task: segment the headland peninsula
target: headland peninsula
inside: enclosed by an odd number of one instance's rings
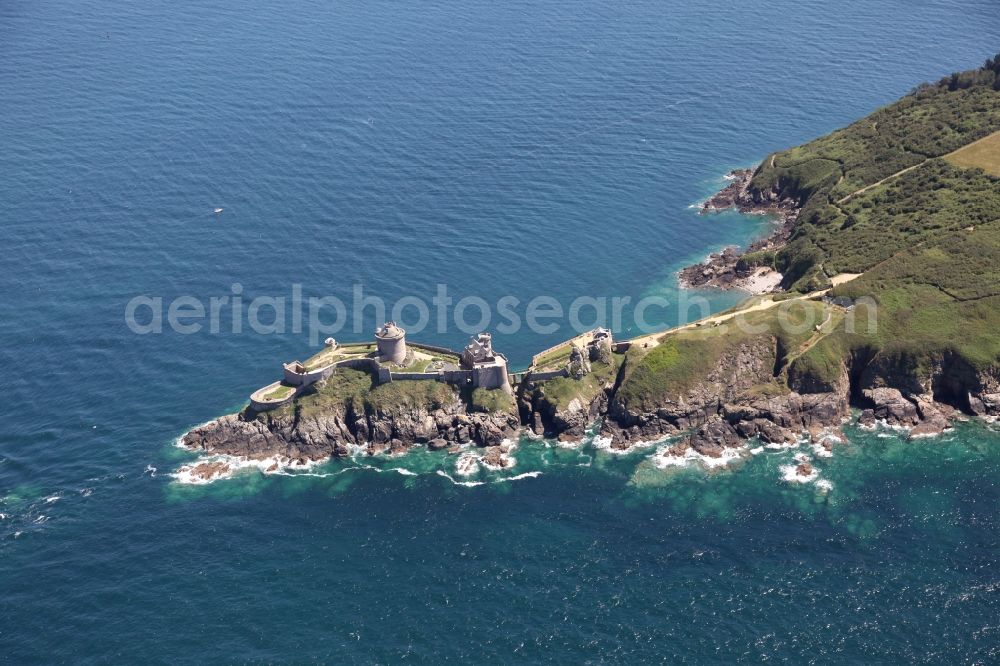
[[[621,342],[601,328],[540,352],[524,372],[512,372],[487,332],[476,336],[462,352],[406,340],[405,331],[390,321],[378,329],[371,343],[341,344],[332,339],[310,360],[284,364],[282,379],[253,393],[247,408],[197,427],[179,438],[182,446],[210,457],[184,467],[186,477],[203,483],[228,474],[231,456],[267,462],[266,471],[358,453],[395,455],[417,445],[464,455],[487,468],[505,468],[518,436],[525,433],[573,444],[594,431],[614,450],[673,437],[663,456],[721,460],[755,438],[763,445],[780,446],[806,438],[829,455],[843,438],[839,428],[851,419],[906,429],[911,437],[934,436],[958,419],[1000,417],[1000,54],[982,67],[919,86],[902,99],[820,139],[767,156],[756,168],[732,172],[729,185],[703,205],[705,214],[725,208],[777,216],[774,232],[742,251],[730,248],[680,272],[681,285],[744,289],[757,294],[734,310],[653,335]],[[807,479],[813,473],[804,462],[795,473]],[[726,325],[738,315],[748,326]]]

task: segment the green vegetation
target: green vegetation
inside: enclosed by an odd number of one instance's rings
[[[494,413],[509,412],[514,409],[514,401],[512,395],[501,389],[492,389],[476,388],[471,393],[469,400],[470,407],[475,411]]]
[[[589,404],[609,382],[614,382],[622,357],[617,354],[612,354],[610,364],[594,361],[591,365],[591,372],[580,379],[569,377],[558,377],[542,383],[539,390],[546,400],[553,404],[560,410],[566,409],[575,398],[585,405]]]
[[[921,86],[905,98],[844,129],[765,160],[751,182],[751,191],[764,197],[770,188],[799,201],[803,208],[788,245],[774,256],[774,266],[783,272],[792,289],[802,292],[828,286],[828,277],[844,271],[865,275],[833,290],[835,296],[872,299],[874,311],[864,304],[853,309],[847,320],[792,361],[788,374],[795,384],[820,389],[839,378],[846,358],[861,355],[913,378],[924,377],[945,358],[959,359],[978,370],[1000,366],[1000,129],[1000,55],[977,70],[955,74],[936,83]],[[870,311],[877,315],[877,326],[865,326]],[[747,266],[764,258],[747,256]],[[679,364],[672,371],[683,374]]]
[[[425,371],[432,361],[434,359],[418,359],[406,367],[395,371],[397,372],[420,373]]]
[[[737,270],[743,270],[763,266],[774,268],[776,256],[776,250],[763,250],[755,252],[749,252],[741,256],[737,262]]]
[[[341,345],[336,349],[329,349],[325,348],[307,360],[303,364],[307,371],[312,371],[326,366],[338,360],[354,357],[364,356],[376,351],[376,345],[369,343],[360,343],[358,344],[345,344]]]
[[[301,418],[352,410],[356,412],[377,412],[391,414],[417,408],[432,410],[445,406],[458,398],[457,391],[450,385],[432,380],[416,380],[396,381],[376,386],[371,375],[365,372],[346,368],[337,368],[328,379],[313,386],[312,390],[275,410],[274,415],[289,416],[296,414]]]
[[[616,397],[627,408],[639,411],[650,411],[706,383],[725,355],[741,347],[752,348],[759,354],[765,354],[769,365],[774,369],[775,381],[795,353],[814,336],[814,327],[824,322],[829,312],[829,306],[812,300],[799,300],[762,311],[748,313],[720,326],[689,329],[668,333],[662,337],[659,345],[648,350],[633,348],[628,353],[623,380]],[[780,383],[757,388],[759,393],[782,391]]]
[[[556,369],[560,368],[566,365],[572,352],[572,344],[568,342],[546,353],[535,360],[534,365],[537,369],[545,369],[549,368]]]
[[[917,88],[912,94],[841,130],[807,144],[769,157],[756,171],[749,191],[763,198],[771,189],[798,201],[803,208],[789,244],[773,260],[793,288],[802,292],[829,285],[825,277],[841,272],[864,272],[901,250],[992,216],[997,212],[995,181],[985,174],[957,168],[935,159],[1000,130],[1000,58],[988,61],[984,67]],[[896,176],[900,171],[910,168],[914,170]]]
[[[851,199],[847,203],[826,205],[795,230],[792,242],[782,252],[779,261],[796,262],[800,271],[807,271],[820,263],[829,275],[845,272],[858,273],[867,271],[893,256],[917,246],[933,246],[950,242],[955,233],[974,225],[986,232],[985,226],[996,222],[1000,213],[1000,190],[997,179],[981,172],[959,169],[940,159],[926,161],[917,168]],[[919,270],[932,274],[934,270],[930,267],[921,265]],[[968,258],[975,262],[977,253],[971,253]]]
[[[295,387],[286,384],[282,384],[263,396],[264,400],[278,400],[286,398],[294,392]]]
[[[455,388],[445,383],[432,380],[408,380],[404,381],[395,381],[380,385],[369,391],[366,397],[366,405],[373,411],[385,413],[397,413],[414,408],[423,408],[431,411],[440,408],[457,399],[457,392]]]

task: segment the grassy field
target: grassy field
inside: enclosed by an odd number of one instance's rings
[[[795,353],[813,337],[815,327],[826,320],[829,307],[823,303],[809,300],[802,300],[767,310],[740,315],[741,324],[729,323],[716,327],[687,329],[666,334],[659,345],[649,350],[634,348],[628,352],[624,376],[616,398],[628,408],[643,411],[652,410],[668,401],[674,401],[684,394],[709,381],[713,371],[721,367],[724,373],[733,366],[724,360],[738,350],[752,348],[761,356],[766,358],[769,371],[780,372]],[[749,378],[734,376],[723,383],[735,384]],[[781,390],[778,384],[765,390]]]
[[[515,406],[513,396],[502,389],[492,389],[476,388],[470,392],[469,403],[474,411],[493,413],[509,412],[513,411]]]
[[[622,358],[619,354],[612,354],[612,363],[608,364],[596,361],[591,364],[592,371],[581,379],[570,377],[559,377],[544,382],[539,389],[545,398],[559,409],[566,409],[573,400],[577,399],[585,405],[589,404],[599,393],[607,383],[614,380]]]
[[[1000,177],[1000,131],[949,154],[946,158],[950,163],[963,168],[980,168],[992,176]]]
[[[834,288],[833,295],[872,299],[873,305],[857,307],[854,316],[875,315],[877,326],[859,331],[842,326],[791,361],[791,380],[819,388],[839,377],[846,357],[870,358],[916,380],[944,362],[961,361],[979,370],[1000,367],[1000,57],[996,57],[977,70],[959,73],[916,89],[914,93],[839,131],[766,159],[754,176],[750,191],[765,196],[773,189],[798,200],[803,207],[789,242],[772,260],[793,290],[806,291],[828,286],[830,276],[843,272],[864,273],[859,279]]]
[[[337,368],[325,382],[315,385],[315,390],[306,393],[275,410],[274,415],[289,417],[297,413],[300,419],[352,409],[356,412],[376,412],[391,414],[422,407],[430,412],[459,398],[457,390],[448,384],[432,380],[396,381],[381,385],[375,385],[372,376],[366,372],[345,368]]]
[[[290,395],[295,389],[291,386],[282,384],[262,397],[266,400],[280,400]]]
[[[357,344],[347,344],[341,345],[336,349],[327,349],[325,348],[304,362],[307,371],[315,370],[326,366],[336,361],[346,358],[363,356],[376,351],[376,345],[369,343],[361,343]]]
[[[569,341],[555,349],[537,358],[534,363],[534,367],[539,370],[550,369],[557,369],[565,366],[568,361],[572,351],[573,346]]]
[[[987,166],[993,139],[973,144],[1000,131],[1000,59],[992,59],[979,69],[953,75],[936,83],[920,86],[911,94],[849,126],[808,143],[770,156],[759,167],[750,184],[750,193],[765,200],[773,191],[796,200],[803,207],[789,243],[773,259],[773,266],[785,275],[785,285],[801,292],[829,286],[828,276],[841,272],[864,272],[896,253],[959,228],[995,219],[997,185],[988,175],[963,168],[963,154],[977,166]],[[766,264],[770,257],[760,256],[747,260]],[[858,192],[888,178],[883,184]]]
[[[394,372],[407,373],[417,373],[424,372],[431,363],[432,363],[433,359],[418,359],[404,368],[393,370]]]

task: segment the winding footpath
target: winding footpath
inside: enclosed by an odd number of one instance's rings
[[[862,274],[842,273],[830,278],[832,286],[826,289],[815,291],[795,297],[777,300],[772,297],[767,297],[758,302],[744,308],[711,316],[663,331],[627,340],[633,345],[641,345],[649,348],[657,346],[663,337],[677,332],[707,325],[717,325],[748,313],[767,310],[782,304],[796,301],[816,299],[825,295],[833,288],[859,277]]]

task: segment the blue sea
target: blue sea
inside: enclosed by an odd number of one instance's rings
[[[0,387],[0,661],[15,663],[835,663],[997,663],[1000,656],[1000,436],[995,425],[966,423],[939,439],[906,442],[897,432],[847,429],[848,440],[826,459],[808,449],[765,451],[724,469],[658,468],[649,460],[656,446],[614,456],[593,440],[574,450],[525,439],[513,470],[459,478],[452,457],[419,451],[400,457],[335,461],[305,471],[265,475],[252,469],[206,486],[183,485],[171,474],[193,458],[174,444],[188,428],[241,407],[251,391],[278,378],[281,362],[313,354],[319,343],[304,331],[236,332],[225,315],[218,331],[135,333],[125,319],[135,297],[206,303],[213,297],[321,296],[350,302],[355,290],[390,303],[431,299],[443,284],[455,299],[547,298],[564,306],[579,297],[680,300],[675,271],[727,245],[745,245],[769,229],[767,218],[697,214],[696,205],[724,184],[724,173],[844,125],[927,80],[977,66],[1000,49],[1000,18],[994,0],[688,3],[677,0],[505,2],[134,2],[81,0],[0,3]],[[572,330],[560,319],[553,334],[522,328],[494,337],[516,368]],[[824,484],[784,481],[795,455],[811,457]],[[422,342],[460,347],[467,333],[447,325],[418,335]],[[372,307],[336,337],[367,340],[380,314]],[[675,325],[685,313],[673,307],[650,310],[654,326]],[[741,294],[704,293],[711,311],[734,306]],[[633,335],[638,324],[626,315],[615,331]]]

